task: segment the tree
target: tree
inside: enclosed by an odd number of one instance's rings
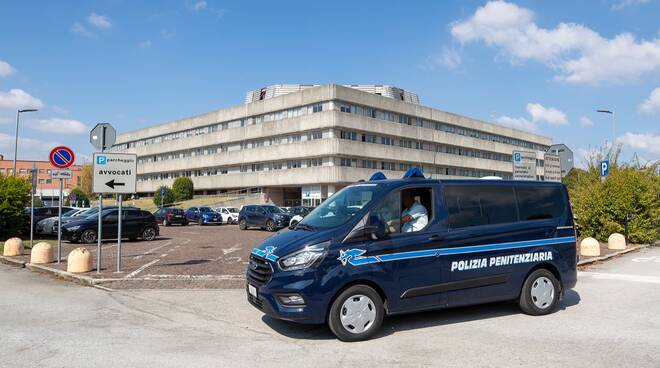
[[[30,195],[31,185],[28,179],[10,176],[7,177],[0,175],[0,235],[4,237],[18,235],[19,231],[24,227],[23,214],[24,208],[30,205]]]
[[[81,188],[77,187],[72,190],[71,191],[68,197],[65,202],[66,206],[67,205],[75,204],[76,202],[81,203],[85,203],[89,204],[89,197],[85,194]],[[75,197],[75,201],[71,201],[73,197]]]
[[[81,175],[81,180],[79,188],[85,194],[87,199],[91,198],[93,195],[93,165],[84,165],[82,168],[80,175]]]
[[[171,205],[176,201],[175,198],[173,191],[169,187],[165,186],[161,186],[161,187],[157,189],[154,193],[153,200],[155,205],[159,207],[161,206],[161,190],[165,191],[164,192],[163,200],[162,202],[163,206],[166,206]]]
[[[182,201],[189,200],[193,198],[194,188],[193,181],[188,177],[183,176],[176,179],[173,184],[172,189],[174,193],[174,197],[176,201]]]

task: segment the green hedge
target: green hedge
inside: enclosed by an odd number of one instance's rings
[[[626,214],[634,215],[628,226],[628,238],[631,243],[650,243],[660,238],[660,181],[659,168],[657,164],[644,167],[638,167],[630,165],[619,166],[615,164],[610,166],[610,172],[606,181],[601,181],[599,169],[593,165],[587,170],[574,169],[564,178],[564,182],[568,187],[573,210],[581,230],[581,236],[590,236],[602,241],[606,241],[610,234],[616,232],[624,234]]]
[[[31,186],[28,179],[9,176],[4,176],[0,175],[0,236],[4,238],[19,235],[19,233],[24,226],[22,212],[24,208],[30,206],[30,192]]]

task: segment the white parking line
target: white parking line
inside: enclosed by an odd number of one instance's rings
[[[610,280],[630,281],[631,282],[647,283],[660,284],[660,277],[650,276],[637,275],[625,274],[609,273],[587,272],[578,272],[578,276],[583,277],[590,277],[595,279]]]
[[[160,259],[156,259],[142,266],[136,270],[127,275],[126,278],[131,278],[138,274],[147,268],[160,261]]]

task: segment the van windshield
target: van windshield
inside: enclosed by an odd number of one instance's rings
[[[307,215],[300,223],[301,224],[319,228],[329,228],[339,226],[347,222],[359,211],[377,197],[382,188],[376,184],[367,183],[353,185],[345,188],[336,193]]]

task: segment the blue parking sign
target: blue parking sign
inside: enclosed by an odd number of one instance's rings
[[[608,176],[609,172],[609,160],[605,160],[600,162],[600,175],[601,177],[605,177]]]

